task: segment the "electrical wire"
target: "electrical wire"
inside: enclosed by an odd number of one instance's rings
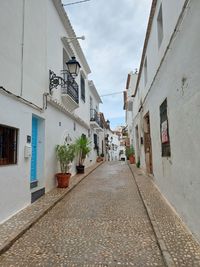
[[[63,4],[63,6],[66,6],[78,4],[90,1],[92,0],[81,0],[83,1],[78,1],[69,3],[67,4]]]
[[[111,96],[112,95],[121,94],[125,91],[119,91],[121,92],[109,93],[111,94],[100,95],[100,97]]]

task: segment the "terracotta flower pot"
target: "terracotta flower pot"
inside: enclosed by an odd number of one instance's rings
[[[134,155],[130,155],[129,158],[130,164],[135,164],[135,156]]]
[[[69,186],[69,180],[71,176],[71,173],[65,173],[67,174],[62,173],[58,173],[54,176],[56,176],[58,185],[56,186],[59,188],[65,188]]]
[[[101,162],[102,160],[102,158],[101,157],[97,157],[96,162]]]

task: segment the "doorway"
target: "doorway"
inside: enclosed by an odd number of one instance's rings
[[[150,126],[150,120],[149,111],[144,117],[144,143],[145,157],[146,167],[147,173],[152,174],[153,174],[153,170],[152,153],[151,135]]]
[[[136,152],[137,162],[140,162],[140,154],[139,139],[139,133],[138,124],[135,128],[135,132],[136,146]]]
[[[37,181],[38,180],[37,173],[37,162],[38,154],[37,156],[38,152],[37,154],[38,146],[38,119],[36,117],[32,117],[32,148],[31,165],[31,173],[30,182],[33,183]]]

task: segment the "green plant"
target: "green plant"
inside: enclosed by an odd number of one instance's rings
[[[87,155],[88,155],[91,150],[90,144],[91,142],[87,137],[82,135],[82,136],[77,139],[75,143],[75,149],[77,158],[77,162],[79,166],[83,166],[83,164]]]
[[[132,155],[136,154],[135,153],[134,147],[132,146],[128,147],[126,149],[126,155],[127,159]]]
[[[68,145],[64,144],[65,145],[57,145],[56,148],[56,155],[58,160],[60,164],[60,168],[62,173],[69,173],[70,165],[70,164],[73,160],[75,156],[75,145],[73,144]]]

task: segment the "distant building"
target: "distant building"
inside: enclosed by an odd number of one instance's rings
[[[126,145],[127,147],[134,146],[134,139],[133,120],[133,98],[132,96],[136,85],[138,74],[137,76],[137,72],[133,73],[134,72],[130,72],[127,77],[126,88],[126,89],[124,92],[124,103],[125,117],[126,126],[125,131],[127,136],[126,141]]]

